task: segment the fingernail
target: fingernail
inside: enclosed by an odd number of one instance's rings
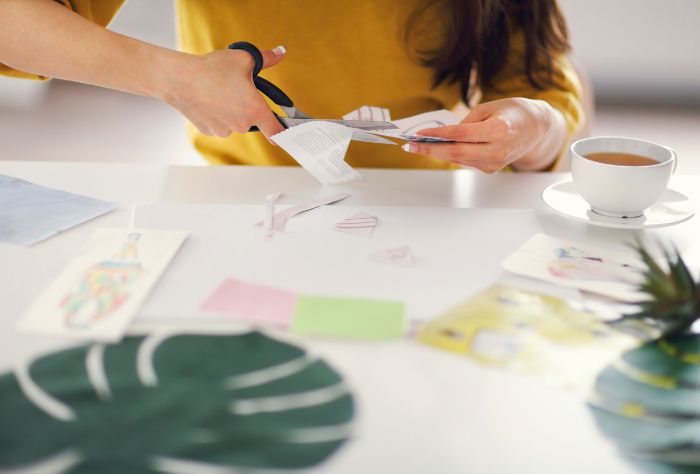
[[[411,143],[405,143],[405,144],[401,146],[402,150],[406,152],[410,152],[413,151],[413,147]]]
[[[282,56],[286,53],[286,49],[284,46],[281,45],[276,47],[272,50],[277,56]]]

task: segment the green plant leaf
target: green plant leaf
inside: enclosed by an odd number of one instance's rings
[[[175,472],[184,465],[195,466],[203,464],[239,468],[303,468],[322,462],[348,438],[354,411],[353,399],[340,375],[321,360],[313,358],[299,348],[255,333],[234,336],[178,335],[169,337],[127,338],[121,344],[77,347],[39,358],[27,368],[0,375],[0,468],[22,467],[54,457],[72,455],[75,460],[65,473],[123,472],[136,473]]]
[[[650,331],[640,331],[647,334],[651,339],[680,334],[687,331],[700,316],[700,283],[695,281],[677,249],[672,252],[666,247],[660,246],[667,262],[668,272],[651,257],[651,255],[638,240],[635,248],[646,267],[645,277],[639,286],[639,291],[646,294],[647,298],[642,301],[630,304],[637,306],[637,313],[624,315],[610,324],[630,329],[637,333],[645,325],[650,327]]]

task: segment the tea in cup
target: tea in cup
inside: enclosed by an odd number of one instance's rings
[[[669,179],[675,170],[677,163],[676,153],[670,148],[644,140],[624,137],[592,137],[579,140],[573,143],[570,148],[571,173],[578,192],[591,207],[592,211],[605,216],[620,218],[630,218],[643,216],[645,210],[659,200],[668,186]]]

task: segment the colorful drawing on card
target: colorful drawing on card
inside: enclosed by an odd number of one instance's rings
[[[138,229],[99,229],[87,242],[81,254],[74,257],[33,304],[18,325],[20,330],[86,340],[116,342],[122,338],[130,322],[186,238],[188,232]]]
[[[644,297],[637,286],[643,281],[642,264],[631,247],[609,245],[604,247],[586,243],[566,240],[539,233],[535,235],[502,262],[502,267],[512,273],[545,281],[558,285],[594,293],[622,301],[641,301]]]
[[[130,233],[120,250],[112,257],[88,268],[83,276],[76,285],[61,301],[60,306],[64,311],[64,321],[67,326],[73,328],[86,328],[106,317],[121,307],[130,298],[130,287],[137,278],[145,271],[138,257],[138,243],[141,233]]]
[[[550,263],[548,267],[549,272],[555,277],[578,280],[611,281],[635,285],[639,280],[639,276],[643,274],[643,269],[638,266],[598,255],[574,246],[556,248],[553,253],[555,258]]]

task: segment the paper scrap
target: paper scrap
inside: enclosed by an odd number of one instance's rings
[[[201,306],[202,310],[212,312],[226,314],[236,318],[256,323],[266,324],[282,328],[286,328],[290,326],[298,298],[297,294],[289,291],[229,278],[220,285]]]
[[[113,342],[120,340],[130,321],[186,238],[187,233],[180,231],[121,229],[102,228],[96,231],[88,241],[82,253],[71,261],[38,299],[33,304],[18,325],[19,330],[48,334],[72,338]]]
[[[639,342],[634,338],[614,329],[595,314],[580,310],[575,302],[524,290],[495,285],[447,311],[421,328],[416,338],[423,343],[463,355],[485,365],[510,369],[538,376],[549,382],[585,393],[591,388],[598,373],[612,360]]]
[[[106,213],[116,208],[116,204],[39,185],[9,176],[0,175],[0,241],[18,245],[29,246],[46,239],[58,233]]]
[[[603,247],[561,239],[538,233],[502,262],[502,267],[513,273],[546,281],[556,284],[594,293],[625,301],[640,301],[646,297],[638,291],[637,286],[643,279],[644,266],[631,249],[616,247]]]
[[[322,184],[336,184],[357,181],[363,177],[343,160],[353,134],[352,128],[334,123],[321,121],[311,121],[289,128],[271,137],[271,139],[288,153],[303,167]]]
[[[274,214],[273,219],[273,230],[277,232],[283,232],[286,226],[288,220],[299,214],[321,206],[335,203],[344,199],[351,195],[348,193],[339,193],[334,195],[318,198],[286,209]],[[254,226],[259,227],[264,227],[264,221],[260,221]]]
[[[389,109],[381,107],[365,105],[342,116],[344,120],[356,120],[379,121],[391,122],[391,117]]]
[[[300,297],[294,316],[292,327],[292,331],[301,334],[349,338],[382,340],[402,337],[404,324],[404,305],[400,302],[392,301],[314,296],[305,295]]]
[[[404,267],[414,267],[417,263],[417,258],[413,253],[410,245],[403,245],[401,246],[382,249],[375,252],[370,255],[371,260],[382,263],[386,263]]]
[[[364,212],[360,212],[350,216],[335,224],[334,228],[335,230],[353,235],[368,237],[372,234],[377,224],[378,220],[377,216],[372,216]]]
[[[265,215],[263,223],[265,238],[271,238],[274,232],[273,227],[273,221],[275,204],[278,199],[283,195],[279,192],[277,193],[271,193],[265,196]]]

